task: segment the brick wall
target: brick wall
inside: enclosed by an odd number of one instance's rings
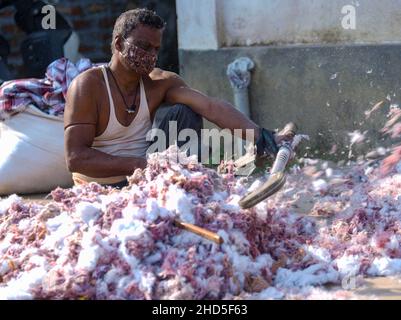
[[[127,0],[115,0],[111,1],[107,0],[100,1],[76,0],[64,0],[55,6],[60,13],[65,16],[68,21],[72,23],[74,30],[78,33],[80,40],[80,53],[85,56],[96,62],[102,62],[110,59],[110,45],[114,23],[116,19],[121,13],[127,9]]]
[[[22,59],[19,53],[19,49],[22,38],[24,34],[22,31],[20,31],[14,23],[14,19],[13,17],[15,12],[10,6],[0,11],[0,33],[9,43],[11,51],[8,57],[8,61],[9,65],[12,69],[11,71],[15,74],[16,72],[20,71]]]
[[[115,20],[123,11],[134,8],[147,6],[147,3],[152,1],[134,0],[93,0],[59,0],[55,5],[56,10],[64,16],[72,25],[74,29],[78,34],[80,39],[80,53],[95,62],[104,62],[109,60],[111,56],[110,47],[112,32]],[[14,22],[14,17],[15,11],[12,7],[8,7],[0,11],[0,34],[7,39],[11,48],[11,52],[8,58],[8,62],[14,77],[23,77],[25,75],[20,52],[20,45],[25,35],[22,31],[18,29]],[[170,11],[167,15],[172,14],[175,18],[175,12]],[[175,66],[168,68],[174,70]],[[176,25],[174,19],[172,24]],[[169,2],[174,4],[174,0]],[[173,31],[176,29],[174,25]]]

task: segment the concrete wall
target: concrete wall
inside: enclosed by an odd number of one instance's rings
[[[385,43],[394,42],[401,43],[401,0],[393,0],[372,1],[366,0],[355,1],[349,0],[260,0],[221,0],[220,15],[223,21],[223,35],[222,46],[241,46],[259,44],[300,43]],[[355,30],[344,29],[341,22],[345,15],[341,12],[344,5],[355,5],[356,26]]]
[[[187,50],[201,50],[216,49],[220,47],[279,44],[364,43],[401,43],[401,0],[384,0],[380,1],[364,0],[359,1],[353,0],[225,0],[177,0],[177,6],[179,37],[179,48]],[[355,30],[346,29],[342,28],[342,21],[346,15],[342,10],[345,5],[351,5],[355,8],[356,26]]]
[[[220,45],[218,20],[221,20],[216,0],[176,0],[178,31],[178,44],[180,49],[193,50],[218,49]]]
[[[211,96],[219,97],[233,103],[233,93],[226,76],[226,65],[240,56],[249,56],[255,63],[250,89],[251,118],[259,125],[271,129],[280,128],[289,121],[294,121],[298,124],[300,131],[310,135],[312,139],[308,145],[313,153],[318,150],[320,155],[330,157],[329,152],[334,144],[338,146],[338,157],[346,156],[350,140],[348,134],[355,130],[368,131],[365,149],[382,143],[379,130],[385,122],[384,110],[388,110],[389,103],[400,102],[401,92],[401,45],[362,45],[341,47],[334,46],[323,46],[277,47],[227,48],[216,51],[181,51],[180,61],[182,75],[189,84]],[[370,119],[365,121],[365,112],[381,100],[385,101],[383,110]]]

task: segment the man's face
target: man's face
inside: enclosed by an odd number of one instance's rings
[[[125,38],[121,37],[119,42],[121,47],[116,49],[120,51],[123,58],[123,63],[130,69],[141,75],[148,75],[154,68],[156,64],[158,52],[159,52],[161,44],[163,30],[150,27],[148,26],[140,25]]]

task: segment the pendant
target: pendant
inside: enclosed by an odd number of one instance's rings
[[[126,109],[126,111],[130,114],[136,113],[134,112],[137,110],[134,109]]]

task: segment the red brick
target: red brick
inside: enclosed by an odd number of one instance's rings
[[[112,35],[110,31],[110,34],[103,34],[102,39],[101,37],[102,41],[110,43],[112,40]]]
[[[61,6],[57,6],[57,11],[61,13],[62,14],[72,15],[77,16],[82,16],[84,15],[84,11],[81,6],[74,6],[70,7],[66,6],[65,7]]]
[[[102,46],[102,51],[107,54],[111,54],[111,44],[109,43],[105,44]]]
[[[59,12],[61,14],[67,14],[67,15],[71,14],[71,7],[59,5],[57,7],[57,12]]]
[[[104,5],[100,4],[93,3],[95,4],[91,4],[88,8],[88,11],[92,13],[98,13],[96,12],[106,11],[107,9],[108,8]]]
[[[21,39],[16,39],[18,38],[14,37],[8,40],[9,42],[9,44],[11,48],[16,47],[20,45]]]
[[[84,16],[84,10],[81,8],[83,7],[77,6],[73,7],[71,7],[71,14],[75,16]]]
[[[9,60],[17,59],[21,58],[21,53],[18,51],[14,51],[13,49],[12,53],[11,51],[8,57]]]
[[[96,49],[92,46],[88,46],[84,45],[81,44],[79,50],[79,52],[83,53],[94,52],[95,50]]]
[[[90,26],[90,22],[87,18],[86,20],[84,19],[81,19],[73,21],[74,28],[77,29],[82,29],[86,28]]]
[[[14,33],[18,32],[18,27],[16,25],[12,24],[6,24],[1,27],[3,33]]]
[[[12,8],[6,8],[8,9],[4,9],[0,11],[0,18],[14,17],[12,16],[14,16],[14,12]]]
[[[100,42],[104,41],[105,38],[103,33],[101,32],[93,32],[92,35],[92,37]]]
[[[112,28],[114,25],[114,20],[108,17],[106,18],[104,18],[100,19],[98,25],[103,28]]]

